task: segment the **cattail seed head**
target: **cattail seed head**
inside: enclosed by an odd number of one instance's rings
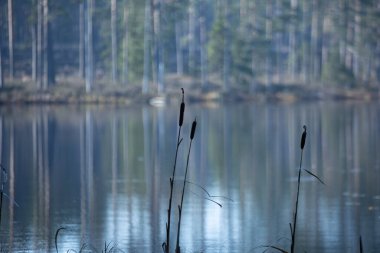
[[[194,137],[195,132],[197,123],[196,119],[195,118],[192,124],[190,137],[191,141]]]
[[[303,151],[305,145],[306,139],[306,135],[307,135],[306,131],[306,127],[305,125],[303,126],[304,132],[302,134],[300,146]]]
[[[184,96],[184,89],[182,88],[181,87],[182,91],[182,101],[180,107],[180,113],[179,122],[179,126],[182,126],[183,124],[184,113],[185,109]]]

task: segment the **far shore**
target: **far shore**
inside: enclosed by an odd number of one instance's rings
[[[238,88],[231,84],[231,88],[227,91],[223,90],[223,85],[211,83],[202,86],[199,82],[188,78],[171,77],[165,80],[165,92],[159,92],[155,89],[153,84],[150,85],[151,90],[145,94],[142,93],[141,86],[137,84],[129,84],[128,86],[120,84],[112,84],[105,82],[98,82],[90,93],[85,92],[83,80],[75,79],[59,81],[54,85],[45,90],[38,89],[35,84],[29,81],[24,81],[18,80],[5,84],[0,90],[0,105],[17,104],[24,105],[33,104],[37,105],[48,104],[118,104],[122,105],[143,104],[149,104],[154,106],[158,106],[170,103],[179,99],[182,86],[185,90],[186,98],[187,102],[202,103],[218,103],[261,102],[279,102],[290,103],[300,101],[338,100],[359,101],[372,101],[380,99],[380,92],[379,87],[366,86],[341,88],[327,87],[320,85],[280,84],[264,85],[258,83],[253,91],[248,88]]]

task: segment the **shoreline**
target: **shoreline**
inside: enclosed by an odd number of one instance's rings
[[[309,86],[293,84],[274,84],[270,86],[258,85],[254,91],[232,88],[227,92],[223,92],[222,85],[214,84],[210,84],[204,87],[194,82],[182,82],[175,79],[168,81],[166,85],[166,91],[162,93],[154,92],[142,94],[140,86],[136,85],[125,86],[112,84],[98,84],[91,93],[85,93],[82,83],[59,83],[43,91],[34,87],[33,83],[9,84],[0,89],[0,106],[9,105],[42,105],[65,104],[100,104],[133,105],[144,104],[158,106],[169,104],[173,101],[178,101],[181,93],[180,88],[184,87],[186,100],[191,103],[230,103],[271,102],[290,103],[306,101],[374,101],[380,100],[380,91],[378,87],[342,88],[325,88],[314,85]]]

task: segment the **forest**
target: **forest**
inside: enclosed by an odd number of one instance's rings
[[[238,0],[79,0],[0,0],[0,87],[16,84],[46,90],[53,85],[75,82],[86,88],[84,92],[91,92],[97,83],[141,88],[142,93],[165,93],[167,77],[189,78],[201,88],[206,88],[211,84],[219,85],[222,90],[241,89],[252,92],[261,87],[269,88],[273,85],[297,84],[307,86],[313,85],[323,88],[352,88],[356,87],[377,88],[380,81],[380,2],[376,0],[284,0]]]

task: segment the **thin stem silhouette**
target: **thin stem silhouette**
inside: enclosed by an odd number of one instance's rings
[[[171,216],[172,200],[174,184],[175,175],[177,160],[178,153],[179,147],[182,141],[182,138],[180,138],[181,134],[181,130],[183,123],[184,113],[185,109],[184,96],[184,92],[183,88],[181,88],[182,92],[182,101],[180,107],[179,126],[177,140],[175,155],[173,168],[172,177],[169,178],[170,182],[170,192],[168,208],[167,213],[168,216],[166,226],[166,241],[162,245],[164,253],[169,253],[170,247],[170,232]]]
[[[302,166],[303,150],[305,145],[307,132],[306,131],[306,126],[304,125],[303,127],[304,131],[301,138],[301,145],[300,143],[301,151],[301,155],[299,167],[297,184],[297,194],[295,208],[294,218],[293,223],[293,228],[291,225],[291,235],[292,239],[291,244],[291,253],[294,253],[295,244],[296,236],[296,227],[297,223],[298,207],[299,198],[300,186],[300,180],[302,168]]]
[[[187,180],[187,176],[188,170],[189,160],[191,149],[192,143],[194,136],[196,128],[197,123],[196,119],[195,119],[192,124],[191,132],[190,137],[190,141],[188,153],[187,158],[185,174],[185,180],[184,178],[182,193],[180,205],[178,205],[179,215],[178,225],[177,234],[177,239],[175,252],[178,253],[180,253],[179,239],[180,235],[181,221],[182,216],[182,212],[183,202],[186,184]]]

